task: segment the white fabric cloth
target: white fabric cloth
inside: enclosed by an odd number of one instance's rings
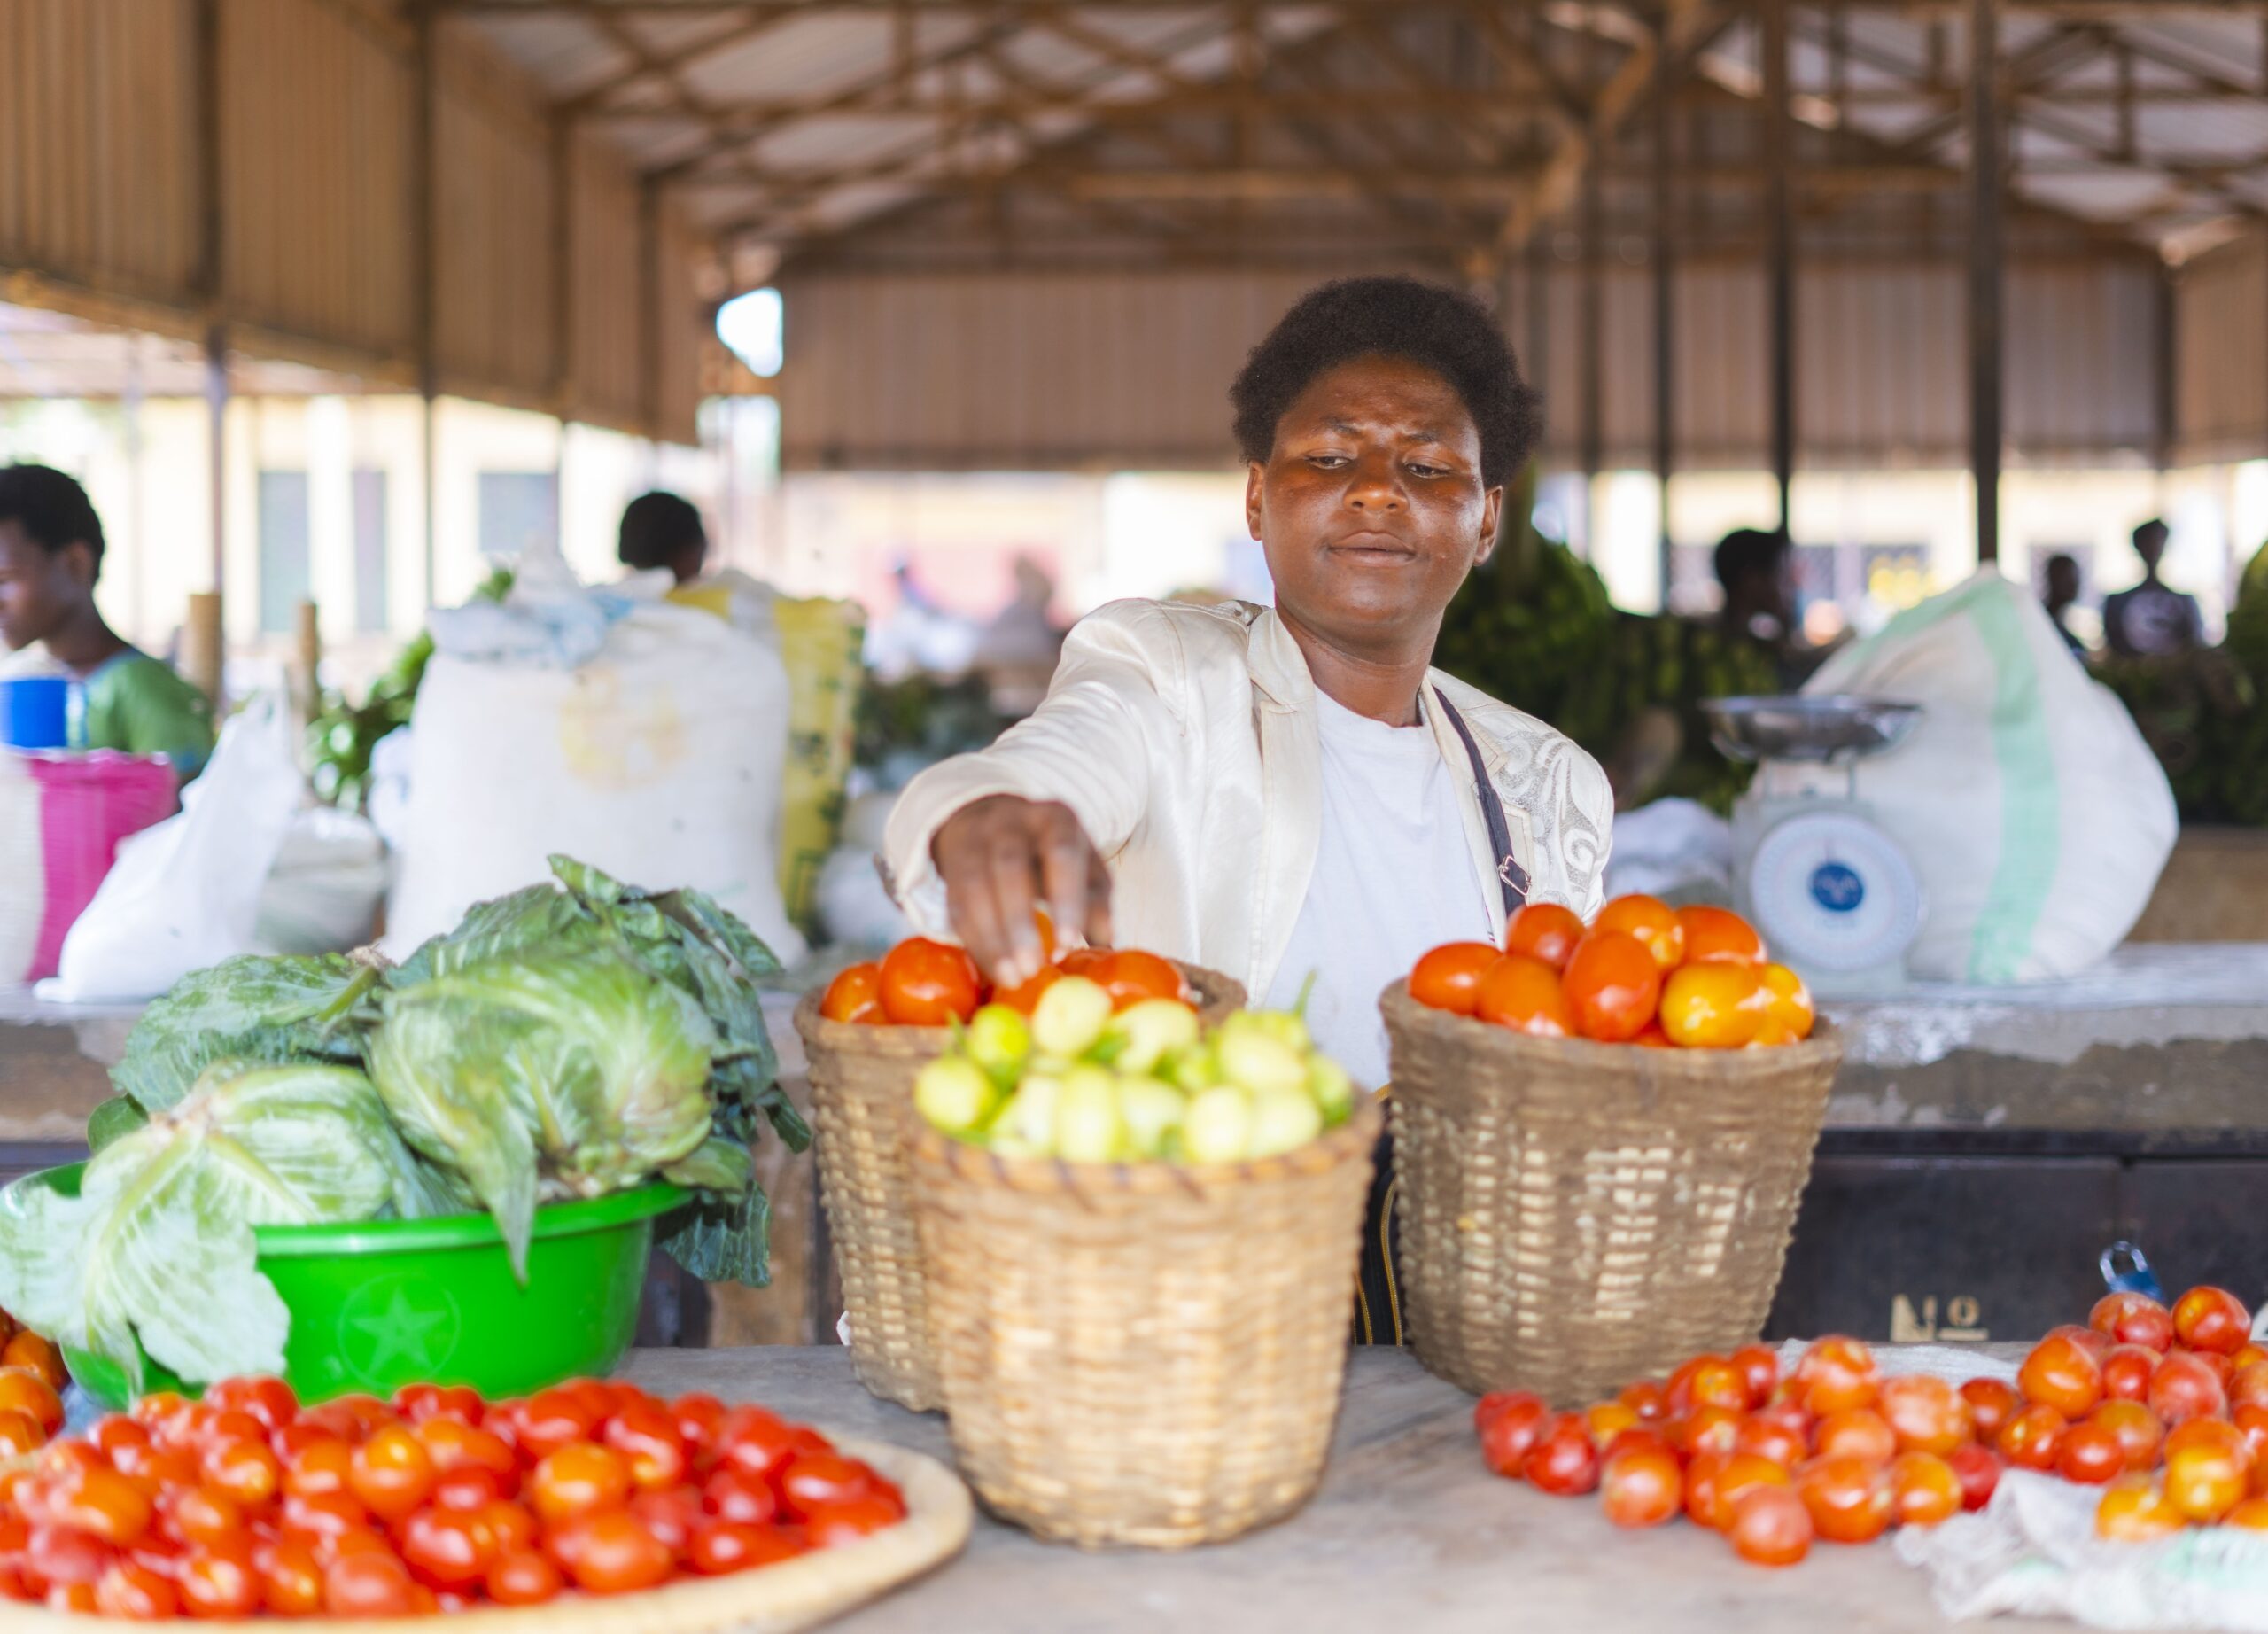
[[[1317,703],[1321,760],[1320,829],[1316,866],[1282,963],[1264,1002],[1272,1009],[1292,1008],[1311,972],[1316,978],[1304,1015],[1317,1045],[1365,1088],[1388,1081],[1387,1040],[1377,998],[1427,950],[1444,942],[1489,938],[1493,922],[1464,847],[1456,776],[1424,725],[1399,728],[1356,713],[1318,692]]]
[[[1230,974],[1254,995],[1271,992],[1314,874],[1320,843],[1322,767],[1315,687],[1297,643],[1270,610],[1237,602],[1213,608],[1129,600],[1107,605],[1074,627],[1045,703],[987,750],[943,762],[908,784],[889,825],[885,854],[900,902],[924,934],[948,931],[944,888],[930,856],[931,839],[949,816],[976,799],[1000,794],[1067,804],[1113,869],[1115,939]],[[1557,730],[1444,674],[1428,671],[1426,687],[1442,691],[1470,727],[1507,816],[1515,859],[1530,876],[1530,900],[1561,902],[1587,916],[1599,907],[1612,821],[1612,794],[1596,761]],[[1497,932],[1504,916],[1494,857],[1465,750],[1446,719],[1429,719],[1429,736],[1454,774],[1469,867]]]

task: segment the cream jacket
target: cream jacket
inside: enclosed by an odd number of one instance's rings
[[[905,790],[889,822],[883,862],[900,904],[924,934],[947,934],[945,893],[929,853],[934,834],[952,813],[979,798],[1005,794],[1068,805],[1111,868],[1115,939],[1231,974],[1254,996],[1268,992],[1302,906],[1318,850],[1320,753],[1314,685],[1300,648],[1272,611],[1240,603],[1212,608],[1127,600],[1102,607],[1070,632],[1045,702],[990,748],[948,760],[921,774]],[[1590,756],[1557,731],[1438,672],[1428,671],[1427,689],[1441,689],[1471,728],[1508,820],[1514,857],[1529,876],[1528,900],[1559,902],[1588,917],[1600,906],[1613,806],[1606,776]],[[1475,875],[1502,934],[1503,899],[1467,750],[1440,710],[1426,716],[1459,791]]]

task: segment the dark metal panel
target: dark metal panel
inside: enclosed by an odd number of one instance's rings
[[[2125,1234],[2143,1248],[2170,1298],[2201,1282],[2225,1287],[2256,1309],[2268,1295],[2268,1166],[2264,1161],[2171,1161],[2144,1159],[2132,1162],[2126,1170],[2122,1213]]]

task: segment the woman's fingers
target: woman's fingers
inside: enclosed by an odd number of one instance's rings
[[[1095,890],[1099,860],[1075,815],[1063,805],[1047,805],[1036,808],[1042,827],[1040,852],[1041,874],[1051,918],[1066,945],[1076,936],[1093,941],[1091,932],[1096,899]],[[1105,896],[1109,887],[1106,871],[1100,875]]]
[[[994,796],[961,809],[940,828],[930,849],[946,888],[948,914],[954,931],[982,969],[1000,987],[1020,986],[1038,974],[1045,961],[1035,914],[1044,900],[1055,925],[1097,945],[1108,945],[1111,930],[1108,869],[1068,805]]]
[[[989,874],[993,905],[1000,922],[1001,957],[989,968],[997,985],[1016,987],[1036,977],[1045,961],[1034,914],[1037,884],[1037,842],[1028,823],[1003,824],[992,836]]]
[[[1084,933],[1091,945],[1107,948],[1115,945],[1111,905],[1112,883],[1107,865],[1090,843],[1086,847],[1086,858],[1089,878]]]

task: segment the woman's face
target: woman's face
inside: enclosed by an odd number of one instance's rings
[[[1441,376],[1408,360],[1371,355],[1341,363],[1316,377],[1280,417],[1269,460],[1248,470],[1247,518],[1252,535],[1262,543],[1281,612],[1344,650],[1394,657],[1419,644],[1429,652],[1445,608],[1475,564],[1485,559],[1495,540],[1503,489],[1484,487],[1480,475],[1480,434],[1458,393]]]

